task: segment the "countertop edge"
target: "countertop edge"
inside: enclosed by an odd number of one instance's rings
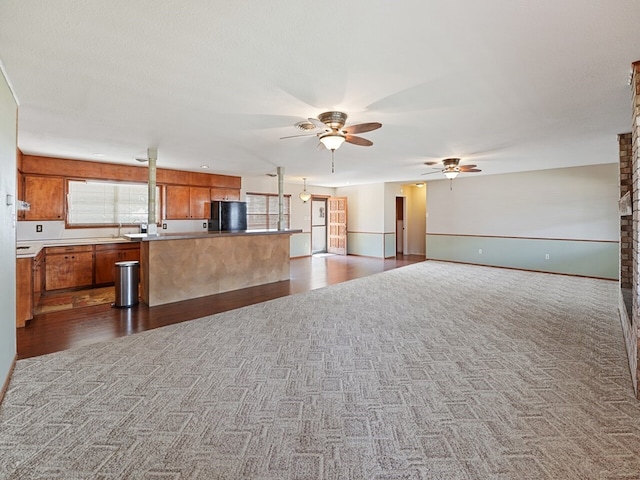
[[[154,235],[140,234],[126,234],[121,237],[112,238],[100,237],[53,239],[32,241],[26,240],[16,242],[16,247],[28,246],[29,248],[20,253],[16,253],[16,259],[31,258],[35,258],[45,247],[93,245],[116,243],[134,243],[144,241],[152,241],[224,237],[233,236],[262,235],[273,235],[303,233],[302,229],[288,229],[286,230],[258,230],[236,231],[208,232],[175,233]]]
[[[175,233],[154,235],[142,234],[129,234],[124,236],[132,241],[137,241],[141,242],[150,241],[183,240],[193,239],[214,238],[238,236],[267,235],[289,235],[297,233],[303,233],[302,229],[289,229],[285,230],[254,230],[232,231],[212,231],[192,233]]]

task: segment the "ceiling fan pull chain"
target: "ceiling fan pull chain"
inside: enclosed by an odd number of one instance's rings
[[[331,172],[334,173],[334,155],[335,149],[333,149],[331,150],[332,160],[332,168]]]

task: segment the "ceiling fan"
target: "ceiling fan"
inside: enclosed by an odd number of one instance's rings
[[[317,119],[311,118],[294,124],[295,127],[307,133],[304,134],[281,137],[281,139],[309,136],[317,136],[321,144],[332,152],[332,174],[334,171],[333,158],[333,154],[344,142],[362,146],[370,146],[374,143],[367,139],[353,134],[368,132],[381,128],[382,124],[377,122],[372,122],[353,125],[345,127],[347,117],[346,113],[335,111],[329,111],[320,114]]]
[[[452,180],[457,177],[458,173],[469,173],[480,172],[481,170],[476,168],[478,165],[459,165],[460,158],[447,158],[441,161],[445,167],[441,169],[439,168],[432,172],[423,173],[422,175],[429,175],[435,173],[442,172],[446,178]],[[425,165],[435,165],[440,162],[425,162]]]

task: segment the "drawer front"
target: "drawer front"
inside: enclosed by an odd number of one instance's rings
[[[139,243],[109,243],[107,244],[96,244],[95,247],[96,251],[122,250],[139,249]]]
[[[83,252],[92,252],[94,247],[91,245],[79,245],[75,246],[70,246],[48,247],[46,249],[46,255],[55,254],[80,253]]]

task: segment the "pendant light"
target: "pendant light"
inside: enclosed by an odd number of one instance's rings
[[[302,191],[299,195],[299,198],[304,202],[302,203],[307,203],[311,197],[311,194],[306,191],[306,178],[303,178],[304,186],[303,193]]]

